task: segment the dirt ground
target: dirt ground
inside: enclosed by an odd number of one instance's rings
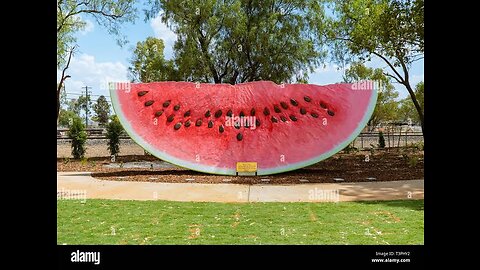
[[[109,152],[107,148],[107,139],[94,139],[86,141],[86,152],[85,156],[89,158],[94,157],[105,157],[109,156]],[[138,145],[130,139],[121,139],[120,142],[121,151],[121,155],[127,156],[130,155],[144,155],[144,150]],[[57,158],[67,158],[71,157],[71,148],[70,141],[66,139],[57,140]]]
[[[212,175],[193,171],[179,167],[171,166],[164,168],[145,169],[137,168],[110,168],[104,167],[112,163],[109,156],[95,156],[80,160],[75,160],[59,155],[57,149],[57,171],[86,171],[93,172],[92,176],[99,179],[123,181],[168,182],[221,183],[244,184],[297,184],[320,183],[339,183],[335,178],[341,178],[340,182],[360,182],[405,180],[424,179],[424,168],[423,151],[412,149],[391,149],[389,150],[376,150],[372,152],[339,153],[326,160],[302,169],[284,173],[266,176],[232,176]],[[115,163],[122,163],[140,161],[158,161],[156,157],[143,155],[143,150],[135,145],[142,152],[118,157]],[[125,149],[135,149],[124,147],[121,152],[125,155]],[[100,149],[96,154],[102,153]]]

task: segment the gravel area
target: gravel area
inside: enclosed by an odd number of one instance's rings
[[[88,139],[86,143],[86,157],[105,157],[110,155],[107,146],[107,139]],[[120,149],[121,155],[144,155],[144,150],[131,139],[120,139]],[[70,140],[66,139],[57,139],[57,158],[71,158],[71,147]]]

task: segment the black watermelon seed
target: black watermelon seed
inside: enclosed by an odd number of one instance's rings
[[[202,124],[202,120],[200,119],[198,119],[195,124],[197,126],[201,126]]]
[[[239,114],[240,117],[244,117],[245,115],[243,111],[242,110]]]
[[[148,100],[150,101],[147,101],[143,104],[146,106],[150,106],[155,102],[152,100]]]
[[[241,141],[243,139],[243,135],[240,133],[238,133],[236,137],[238,141]]]
[[[259,119],[256,119],[255,123],[257,127],[261,125],[259,124],[261,124]]]
[[[297,121],[297,119],[294,115],[290,115],[289,118],[293,121]]]
[[[298,106],[298,102],[294,99],[290,99],[290,103],[294,106]]]
[[[174,106],[174,110],[177,111],[180,109],[180,105],[178,104]]]
[[[327,112],[330,116],[334,116],[335,114],[333,111],[329,110]]]
[[[311,102],[311,98],[308,96],[304,96],[304,100],[307,102]]]
[[[282,102],[280,104],[282,108],[286,110],[287,109],[289,108],[287,104],[288,103]]]
[[[210,120],[208,123],[208,128],[212,128],[214,124],[213,121]]]
[[[272,122],[277,123],[278,121],[276,117],[272,116],[271,119]]]
[[[223,111],[219,110],[215,112],[215,118],[219,118],[222,114],[222,112]]]
[[[234,126],[236,129],[240,129],[240,124],[239,123],[235,123]]]
[[[155,117],[158,117],[162,115],[163,114],[163,110],[159,110],[161,111],[157,111],[155,114]]]
[[[141,91],[139,92],[138,93],[139,98],[140,97],[143,96],[149,92],[147,91]]]
[[[189,117],[191,115],[191,111],[189,110],[184,113],[184,117]]]
[[[190,120],[187,120],[185,123],[185,127],[189,127],[191,124]]]
[[[324,109],[328,108],[327,107],[327,105],[325,103],[321,102],[320,103],[320,107]]]
[[[168,122],[172,122],[174,120],[174,116],[172,113],[167,119]]]
[[[280,113],[281,112],[280,108],[276,105],[274,105],[274,110],[276,113]]]
[[[163,103],[163,107],[165,107],[165,108],[169,106],[171,102],[171,100],[168,100]]]
[[[211,114],[210,110],[207,110],[206,114],[205,112],[205,117],[207,117],[207,118],[211,116]]]
[[[174,127],[174,130],[177,130],[181,128],[182,124],[181,122],[177,123],[176,123]]]
[[[320,116],[316,113],[314,112],[310,114],[312,115],[311,116],[315,118],[318,118]]]
[[[223,125],[220,125],[219,128],[219,132],[222,133],[224,132],[224,128]]]
[[[250,112],[251,117],[252,116],[255,116],[255,108],[252,108]]]
[[[232,110],[230,110],[225,114],[230,117],[232,116]]]
[[[283,122],[286,122],[287,120],[288,119],[284,116],[282,116],[280,117]]]
[[[304,115],[307,113],[307,112],[305,108],[301,108],[300,111],[301,114]]]
[[[263,111],[263,114],[266,116],[270,115],[270,112],[268,108],[266,106]]]

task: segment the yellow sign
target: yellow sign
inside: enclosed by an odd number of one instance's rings
[[[257,170],[257,162],[237,162],[236,164],[236,168],[237,172],[256,172]]]

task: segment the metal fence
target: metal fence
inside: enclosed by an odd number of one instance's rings
[[[404,147],[413,145],[424,142],[423,133],[421,132],[400,132],[390,133],[386,132],[388,133],[383,133],[386,148],[399,147]],[[361,149],[369,148],[374,147],[374,148],[378,147],[379,143],[379,132],[362,132],[351,144],[351,146]]]
[[[400,132],[384,132],[383,134],[385,141],[385,148],[400,147],[404,147],[413,145],[424,142],[424,140],[422,132],[407,132],[409,131]],[[361,149],[374,147],[374,148],[378,147],[379,141],[379,132],[363,132],[349,145]],[[100,129],[87,129],[87,140],[105,140],[106,138],[105,132]],[[58,130],[57,135],[57,140],[61,140],[62,142],[69,141],[66,130]],[[125,132],[124,134],[120,136],[120,139],[125,140],[131,139]]]

